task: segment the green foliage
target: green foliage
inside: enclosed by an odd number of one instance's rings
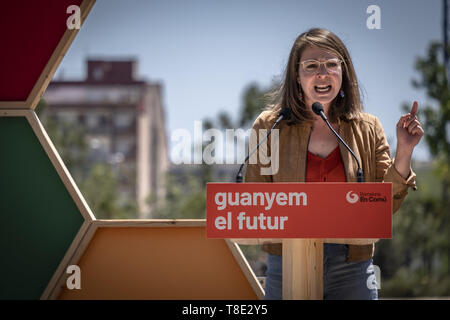
[[[211,170],[210,166],[203,165],[178,173],[166,173],[166,195],[165,199],[158,199],[155,195],[151,195],[148,200],[149,203],[152,207],[152,217],[164,219],[202,219],[206,218],[206,183],[211,181]]]
[[[85,165],[87,160],[87,156],[89,148],[83,128],[73,123],[62,122],[58,122],[47,115],[47,105],[45,100],[40,100],[36,109],[36,112],[57,150],[62,159],[76,181],[82,180],[84,171],[86,170]]]
[[[419,269],[412,273],[408,268],[401,267],[396,274],[396,277],[387,282],[382,282],[381,286],[380,297],[432,297],[449,296],[450,278],[446,277],[442,278],[436,277],[432,274],[428,273],[428,271],[423,269]]]
[[[258,115],[265,109],[265,105],[268,99],[268,94],[272,92],[275,85],[267,89],[262,88],[256,83],[250,83],[244,90],[242,97],[242,102],[239,113],[233,122],[233,117],[223,110],[218,114],[215,121],[211,119],[206,119],[203,121],[205,130],[211,128],[225,129],[250,127]]]
[[[423,57],[419,57],[416,61],[416,70],[420,72],[420,80],[412,80],[413,87],[425,89],[428,96],[444,105],[444,109],[448,111],[448,104],[450,100],[450,94],[448,86],[448,77],[445,65],[440,61],[439,57],[444,49],[444,44],[437,42],[432,42],[429,47],[427,55]],[[450,46],[445,49],[450,55]]]
[[[232,128],[233,126],[231,118],[228,113],[224,112],[220,112],[218,116],[218,121],[220,125],[220,127],[225,129],[228,128]]]
[[[185,172],[177,173],[169,173],[166,177],[166,195],[165,199],[158,199],[155,194],[149,197],[148,202],[152,207],[152,216],[155,218],[173,218],[180,219],[205,218],[206,214],[206,183],[214,181],[214,177],[211,166],[206,165],[202,165],[190,170],[186,168]],[[241,111],[237,121],[232,121],[233,117],[224,111],[220,112],[215,119],[203,119],[204,130],[212,128],[227,129],[236,128],[251,124],[258,115],[264,108],[263,102],[268,90],[260,89],[257,84],[251,84],[244,90]]]
[[[381,240],[376,246],[376,253],[374,259],[375,264],[379,265],[382,273],[382,279],[380,296],[384,297],[439,296],[450,296],[450,267],[449,263],[450,253],[450,221],[447,208],[441,200],[431,192],[406,199],[399,211],[394,215],[393,224],[393,240]]]
[[[185,219],[202,218],[206,218],[206,183],[214,181],[214,174],[210,165],[202,165],[191,171],[187,170],[181,174],[169,173],[166,178],[166,190],[167,194],[165,199],[158,199],[155,195],[151,195],[148,200],[152,208],[152,218],[158,218]],[[220,112],[215,119],[203,119],[204,130],[212,128],[217,128],[222,130],[241,127],[250,126],[259,114],[264,108],[264,97],[270,91],[261,89],[257,84],[251,84],[244,90],[241,110],[235,121],[227,112]],[[264,276],[266,252],[261,251],[260,246],[241,246],[241,250],[257,276]]]
[[[80,188],[95,216],[99,219],[123,219],[130,218],[130,214],[134,212],[126,212],[133,208],[128,206],[128,210],[124,210],[119,201],[120,197],[119,196],[118,179],[108,164],[95,164],[91,169],[87,178],[82,181]]]
[[[393,219],[393,240],[382,240],[378,243],[374,260],[375,264],[379,265],[382,273],[380,297],[397,297],[450,296],[450,217],[449,213],[450,159],[450,136],[448,132],[450,128],[450,90],[445,66],[439,62],[439,52],[443,50],[442,44],[432,43],[428,50],[428,55],[417,59],[416,68],[420,75],[420,80],[414,80],[413,85],[419,89],[425,89],[429,97],[433,99],[436,106],[419,106],[419,117],[425,132],[425,140],[434,159],[434,168],[426,170],[417,170],[417,177],[418,191],[408,196]],[[403,105],[403,111],[409,111],[409,105]]]
[[[240,118],[238,122],[238,126],[243,127],[247,126],[253,122],[259,114],[263,111],[265,102],[265,98],[266,94],[270,92],[271,89],[267,90],[261,89],[256,83],[252,83],[244,90],[243,99],[243,103],[241,107]]]
[[[239,246],[250,265],[256,276],[260,276],[261,277],[266,276],[266,260],[268,254],[264,251],[262,251],[261,246],[257,245],[239,245]]]
[[[427,56],[418,58],[416,64],[416,68],[420,75],[420,79],[412,82],[415,87],[419,89],[425,89],[428,96],[436,102],[437,107],[428,106],[422,107],[419,115],[422,120],[425,133],[425,139],[431,153],[437,162],[436,171],[442,178],[443,198],[449,199],[450,175],[450,89],[448,80],[449,76],[448,71],[445,65],[439,61],[439,53],[443,53],[444,47],[442,43],[434,42],[430,44]],[[444,49],[450,54],[450,46]]]
[[[89,166],[87,159],[89,148],[85,131],[83,127],[75,124],[62,121],[56,121],[47,114],[47,105],[45,101],[41,100],[36,108],[36,112],[64,163],[79,187],[94,215],[99,219],[119,219],[136,218],[138,210],[136,201],[133,199],[121,199],[119,189],[119,184],[117,176],[108,163],[97,163]]]

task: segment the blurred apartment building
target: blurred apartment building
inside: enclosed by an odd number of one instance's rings
[[[139,208],[138,217],[147,218],[151,216],[146,199],[151,194],[161,197],[165,196],[164,183],[164,174],[168,169],[169,165],[164,114],[161,93],[161,84],[136,79],[136,60],[87,60],[87,78],[82,81],[68,81],[61,79],[51,82],[43,97],[47,103],[47,111],[49,116],[59,121],[68,121],[81,126],[85,129],[90,147],[89,159],[90,163],[99,162],[112,164],[119,178],[120,192],[123,197],[134,197],[137,201]]]

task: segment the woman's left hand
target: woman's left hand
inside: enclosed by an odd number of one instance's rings
[[[414,101],[411,112],[402,116],[397,124],[396,128],[397,136],[397,149],[399,150],[408,151],[412,152],[414,148],[419,142],[424,134],[424,131],[417,117],[418,105],[417,101]]]

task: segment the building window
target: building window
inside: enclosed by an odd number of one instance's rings
[[[63,112],[59,112],[58,115],[58,120],[62,121],[62,122],[75,124],[78,120],[78,114],[75,112],[69,111],[65,111]]]
[[[134,143],[134,139],[132,138],[126,137],[128,138],[123,137],[125,138],[118,138],[116,142],[116,152],[122,153],[125,157],[128,157],[133,147]]]
[[[130,127],[131,127],[132,123],[133,123],[134,117],[133,113],[129,112],[118,112],[114,117],[114,123],[117,128],[122,129],[126,129]]]
[[[99,81],[103,79],[104,72],[102,67],[98,67],[93,70],[93,76],[94,80]]]
[[[90,136],[88,141],[91,149],[90,151],[90,155],[91,161],[96,162],[96,161],[103,162],[107,162],[111,152],[111,141],[109,137],[107,136],[103,136],[97,135],[95,136]]]
[[[99,115],[95,114],[88,114],[86,117],[86,122],[89,129],[93,129],[97,127],[99,124]]]

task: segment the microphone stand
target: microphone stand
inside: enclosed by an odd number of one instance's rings
[[[352,150],[340,136],[332,127],[324,113],[323,107],[320,103],[316,102],[313,105],[313,111],[322,118],[330,129],[339,140],[347,149],[351,154],[356,161],[358,166],[357,173],[357,182],[364,182],[364,176],[359,161],[356,156]]]
[[[257,145],[255,149],[246,157],[244,162],[241,165],[235,179],[236,183],[242,183],[243,181],[243,177],[242,170],[244,166],[247,162],[251,155],[259,148],[260,144],[267,140],[273,130],[283,118],[288,118],[290,114],[290,110],[289,109],[285,107],[280,112],[278,117],[268,133]]]

